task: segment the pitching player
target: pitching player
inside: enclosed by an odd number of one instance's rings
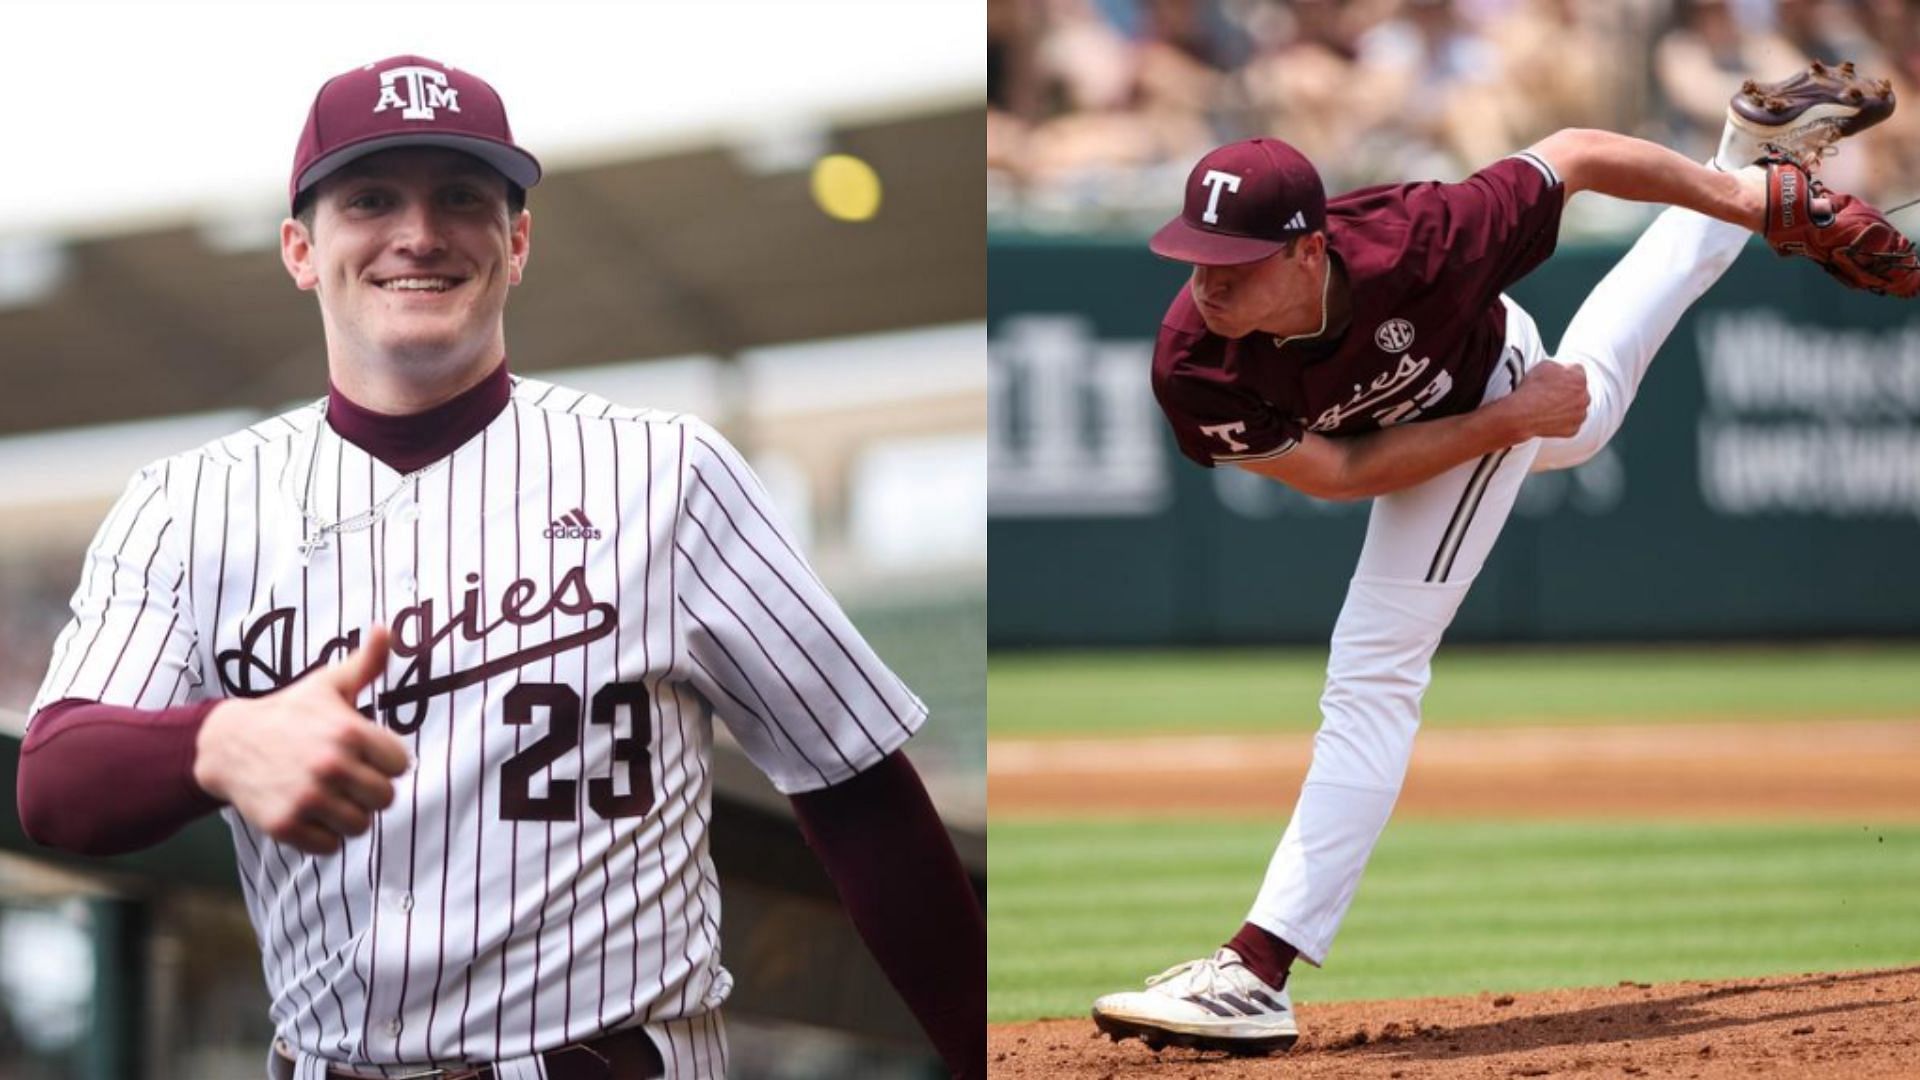
[[[1284,983],[1295,958],[1323,963],[1403,781],[1434,651],[1496,539],[1526,474],[1585,462],[1616,432],[1652,358],[1685,310],[1728,268],[1755,230],[1782,251],[1811,255],[1848,284],[1909,296],[1920,288],[1912,247],[1872,208],[1820,188],[1804,168],[1837,139],[1882,121],[1894,108],[1890,87],[1816,65],[1807,73],[1736,96],[1715,167],[1703,167],[1650,143],[1601,131],[1563,131],[1456,184],[1422,183],[1368,188],[1326,201],[1314,166],[1286,144],[1263,138],[1215,149],[1190,173],[1183,212],[1152,238],[1154,252],[1194,266],[1160,327],[1152,385],[1183,453],[1203,466],[1235,465],[1323,498],[1376,497],[1362,552],[1334,633],[1312,766],[1245,925],[1214,956],[1173,967],[1138,992],[1107,995],[1093,1005],[1095,1023],[1112,1037],[1251,1053],[1291,1047],[1298,1031]],[[1501,292],[1552,254],[1563,203],[1582,189],[1670,206],[1585,301],[1550,360],[1531,318]]]
[[[732,982],[717,956],[720,895],[708,851],[713,723],[718,718],[791,802],[855,923],[956,1076],[984,1074],[984,922],[959,862],[902,748],[927,709],[880,661],[813,574],[746,463],[712,428],[689,416],[623,406],[507,372],[502,311],[531,251],[526,191],[541,179],[538,162],[514,142],[499,95],[471,72],[404,55],[336,76],[319,90],[298,145],[280,246],[288,274],[320,302],[331,384],[326,398],[141,470],[95,536],[22,751],[19,799],[26,830],[41,842],[94,854],[140,848],[215,810],[230,824],[279,1036],[268,1060],[270,1077],[715,1077],[727,1070],[720,1009]]]

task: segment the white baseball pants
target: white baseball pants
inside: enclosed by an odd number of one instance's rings
[[[1315,966],[1323,963],[1404,780],[1435,649],[1505,523],[1526,474],[1585,462],[1616,433],[1650,362],[1685,310],[1730,267],[1751,234],[1745,229],[1675,207],[1664,212],[1581,305],[1553,358],[1586,369],[1592,405],[1582,430],[1569,439],[1533,440],[1460,466],[1419,486],[1375,499],[1362,552],[1334,633],[1313,759],[1296,807],[1247,920],[1288,942]],[[1508,344],[1482,402],[1504,397],[1545,354],[1532,318],[1508,299]]]

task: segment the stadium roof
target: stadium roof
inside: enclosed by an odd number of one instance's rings
[[[968,101],[821,130],[821,147],[858,155],[873,166],[885,188],[878,216],[864,223],[832,220],[813,202],[805,161],[769,164],[723,142],[554,169],[533,195],[534,245],[526,279],[508,304],[509,361],[520,372],[650,357],[732,354],[753,346],[975,320],[985,318],[985,211],[978,180],[985,110]],[[183,222],[76,239],[0,244],[0,356],[15,377],[14,392],[0,397],[0,434],[223,408],[274,406],[324,391],[324,349],[314,298],[293,288],[278,260],[277,212],[223,221]]]

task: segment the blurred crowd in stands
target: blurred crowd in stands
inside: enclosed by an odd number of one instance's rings
[[[44,676],[54,639],[71,614],[67,605],[80,569],[80,555],[68,545],[46,546],[13,544],[0,551],[0,711],[24,713]]]
[[[1885,125],[1843,147],[1823,168],[1827,183],[1887,206],[1920,195],[1920,51],[1920,3],[1913,0],[988,0],[988,192],[990,223],[998,228],[1079,230],[1156,224],[1177,202],[1186,170],[1213,144],[1270,134],[1296,145],[1320,167],[1330,194],[1365,184],[1425,178],[1454,179],[1563,127],[1598,127],[1639,135],[1704,160],[1716,148],[1728,100],[1746,79],[1780,79],[1813,60],[1854,61],[1863,74],[1892,79],[1902,105]],[[1646,212],[1592,198],[1575,201],[1567,225],[1574,231],[1606,232],[1636,227]]]

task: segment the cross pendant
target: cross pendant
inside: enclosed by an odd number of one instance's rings
[[[309,565],[314,552],[325,550],[328,544],[328,534],[324,531],[304,540],[299,545],[299,551],[303,565]]]

